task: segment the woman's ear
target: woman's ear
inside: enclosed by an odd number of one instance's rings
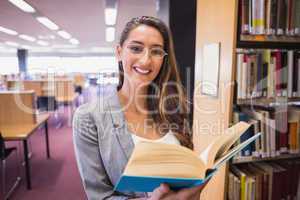
[[[122,47],[119,45],[117,45],[116,48],[116,56],[118,61],[121,61]]]

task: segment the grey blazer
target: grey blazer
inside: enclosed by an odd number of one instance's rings
[[[121,200],[147,196],[143,193],[118,193],[113,191],[114,186],[116,185],[123,171],[132,152],[134,146],[132,138],[127,126],[116,91],[107,97],[100,97],[94,102],[80,106],[75,112],[73,120],[73,138],[77,163],[85,191],[89,200],[98,200],[102,199]]]

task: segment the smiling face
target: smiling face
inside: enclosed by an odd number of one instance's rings
[[[155,79],[159,72],[163,63],[163,59],[164,55],[160,55],[163,53],[164,43],[163,38],[159,31],[154,28],[150,26],[144,25],[140,25],[129,32],[128,38],[124,42],[122,46],[117,46],[117,54],[118,60],[122,62],[124,70],[124,84],[133,84],[133,86],[137,87],[145,84],[149,84]]]

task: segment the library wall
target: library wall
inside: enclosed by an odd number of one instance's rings
[[[233,69],[234,63],[234,54],[236,43],[235,39],[236,31],[236,14],[237,4],[236,0],[217,1],[203,0],[197,2],[196,54],[195,77],[194,110],[194,122],[193,126],[194,136],[195,152],[201,152],[206,146],[207,148],[208,141],[222,133],[227,126],[228,128],[232,113],[233,84],[234,73]],[[221,45],[220,54],[219,83],[218,98],[201,95],[201,87],[200,83],[201,77],[201,72],[203,61],[202,53],[204,44],[217,43],[218,41]],[[217,175],[214,176],[203,192],[201,198],[205,200],[212,199],[224,199],[226,165],[223,168],[219,169]]]

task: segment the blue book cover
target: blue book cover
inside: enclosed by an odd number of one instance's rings
[[[241,135],[240,140],[242,142],[243,142],[250,138],[254,135],[253,125],[250,125],[252,126],[248,129],[247,129],[245,133]],[[250,144],[241,151],[242,156],[251,156],[253,151],[255,151],[255,144],[253,143],[251,144]],[[241,121],[248,122],[250,119],[248,115],[244,113],[240,112],[238,113],[239,117],[239,121]]]
[[[175,191],[180,189],[193,187],[196,186],[200,185],[206,182],[215,172],[215,171],[216,170],[212,171],[207,175],[205,179],[189,178],[181,178],[161,177],[135,176],[131,176],[123,175],[114,189],[115,191],[124,192],[133,192],[131,191],[140,192],[153,192],[154,189],[158,187],[163,183],[167,184],[170,188],[170,189]]]

